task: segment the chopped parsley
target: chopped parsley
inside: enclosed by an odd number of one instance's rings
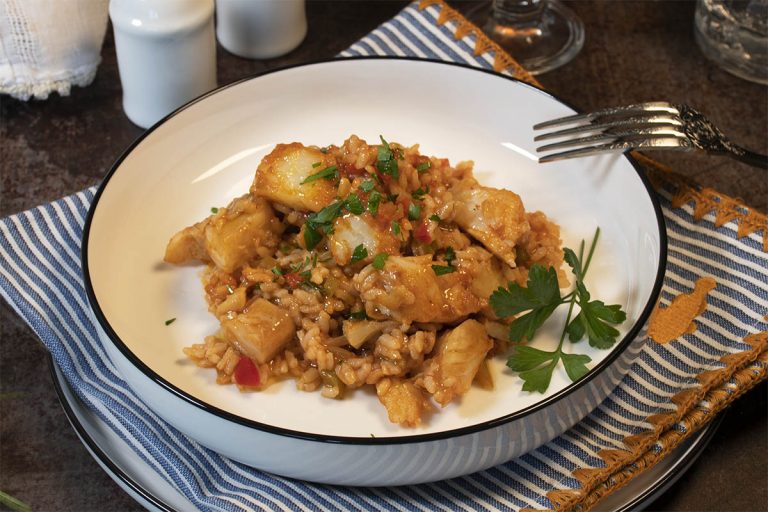
[[[309,256],[306,256],[303,261],[295,264],[288,267],[288,271],[291,273],[296,274],[300,273],[298,272],[305,267],[309,266]]]
[[[308,249],[314,249],[321,240],[322,240],[323,236],[322,232],[320,231],[321,227],[316,227],[311,225],[307,222],[304,234],[304,240],[305,244]]]
[[[416,167],[417,172],[421,173],[426,171],[431,168],[431,162],[429,161],[419,163]]]
[[[418,220],[421,214],[421,207],[415,203],[411,203],[408,208],[408,210],[407,215],[409,220]]]
[[[315,213],[310,214],[305,222],[304,241],[307,249],[312,251],[322,239],[325,234],[329,234],[333,232],[333,228],[332,224],[335,219],[340,216],[346,201],[338,200]]]
[[[313,169],[314,168],[320,167],[319,166],[323,163],[319,161],[312,164]]]
[[[318,212],[308,215],[305,223],[304,236],[304,241],[307,249],[310,250],[314,249],[324,236],[333,233],[333,223],[335,219],[342,215],[345,209],[351,213],[358,215],[364,213],[365,209],[359,196],[354,193],[350,193],[345,200],[338,199]],[[376,202],[376,208],[372,209],[371,202],[374,196],[378,192],[374,191],[369,199],[368,208],[374,216],[378,206]]]
[[[401,234],[401,229],[400,224],[396,221],[393,220],[391,224],[391,228],[393,232],[394,235],[399,238]]]
[[[346,208],[352,213],[356,215],[362,214],[365,210],[365,209],[358,195],[354,193],[350,193],[345,202]]]
[[[384,268],[384,265],[389,256],[387,253],[378,253],[374,258],[373,262],[372,264],[375,269],[380,270]]]
[[[399,178],[398,166],[396,158],[387,141],[380,134],[380,138],[382,143],[378,148],[376,168],[381,172],[389,175],[396,179]]]
[[[374,189],[375,185],[375,182],[370,179],[365,181],[360,184],[359,189],[366,193],[367,193]]]
[[[429,220],[437,222],[441,222],[443,220],[436,214],[432,214],[429,218]]]
[[[317,263],[318,254],[314,251],[311,256],[306,256],[303,261],[291,265],[285,270],[275,266],[271,270],[276,276],[281,277],[285,280],[286,285],[292,289],[298,288],[300,286],[321,292],[323,291],[321,287],[310,281],[311,277],[311,269],[316,267]]]
[[[359,244],[354,250],[351,258],[350,263],[355,263],[368,257],[368,253],[367,248],[363,244]]]
[[[217,214],[219,210],[219,208],[215,207],[211,207],[210,211],[211,211],[212,214]]]
[[[434,265],[434,263],[431,267],[436,275],[439,276],[455,272],[457,268],[449,265],[444,266],[438,265]]]
[[[309,216],[312,217],[312,221],[321,224],[329,223],[336,219],[340,215],[342,210],[345,205],[345,201],[341,200],[337,200],[325,207],[318,212]]]
[[[452,262],[456,259],[455,250],[450,246],[448,246],[445,251],[444,258],[447,264],[451,266]]]
[[[366,310],[360,310],[358,311],[354,311],[349,313],[349,319],[354,320],[368,320],[369,318],[365,311]]]
[[[334,164],[323,169],[316,173],[309,176],[301,182],[302,185],[316,181],[320,179],[333,180],[338,178],[338,167]]]
[[[428,185],[425,189],[420,188],[411,193],[413,199],[418,200],[422,200],[426,194],[428,194],[430,190]]]
[[[381,194],[377,191],[374,190],[370,195],[368,201],[368,209],[372,216],[376,216],[381,199]]]
[[[455,252],[453,248],[449,246],[445,250],[443,257],[447,265],[432,265],[432,269],[437,276],[439,276],[455,272],[457,268],[453,266],[452,263],[456,258]]]
[[[169,319],[165,321],[165,325],[168,326],[177,320],[176,319],[175,317],[170,319]]]

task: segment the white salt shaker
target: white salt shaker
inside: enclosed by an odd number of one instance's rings
[[[307,25],[304,0],[216,0],[217,36],[219,43],[229,52],[242,57],[254,59],[262,59],[275,57],[288,53],[301,43],[307,33]]]
[[[145,128],[150,126],[183,104],[216,87],[216,49],[213,16],[215,0],[110,0],[109,13],[113,25],[118,64],[123,91],[123,107],[126,114],[133,123]]]

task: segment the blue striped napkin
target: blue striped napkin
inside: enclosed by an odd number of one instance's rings
[[[152,468],[202,510],[280,509],[285,510],[494,510],[547,509],[581,502],[588,504],[674,446],[674,440],[707,421],[724,396],[737,394],[747,381],[765,376],[765,362],[755,361],[764,348],[768,308],[768,254],[759,235],[744,228],[749,211],[732,205],[725,216],[716,196],[711,213],[702,208],[705,198],[677,193],[669,186],[662,185],[659,192],[669,236],[669,260],[661,301],[665,306],[677,295],[690,292],[699,277],[711,276],[717,283],[705,312],[697,319],[697,330],[665,345],[649,342],[625,379],[607,400],[577,426],[539,449],[490,470],[444,482],[397,488],[350,488],[316,485],[273,476],[227,459],[189,440],[146,408],[130,390],[107,357],[88,315],[79,256],[83,223],[94,194],[94,188],[0,220],[0,293],[42,340],[80,398]],[[341,55],[404,55],[445,60],[510,72],[521,71],[439,0],[412,4]]]

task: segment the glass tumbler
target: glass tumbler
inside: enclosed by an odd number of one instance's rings
[[[698,0],[695,16],[695,34],[696,40],[704,55],[727,71],[744,79],[768,85],[768,0]]]

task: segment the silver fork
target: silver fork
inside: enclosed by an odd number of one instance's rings
[[[537,147],[538,152],[570,149],[545,155],[539,158],[540,163],[585,156],[608,151],[628,151],[633,149],[694,150],[703,150],[710,154],[726,155],[753,166],[768,170],[768,157],[748,150],[731,142],[703,115],[688,105],[675,105],[665,102],[650,102],[619,107],[608,108],[589,113],[569,116],[544,122],[534,125],[533,130],[558,127],[565,128],[535,136],[534,141],[541,141],[569,137],[565,140]]]

